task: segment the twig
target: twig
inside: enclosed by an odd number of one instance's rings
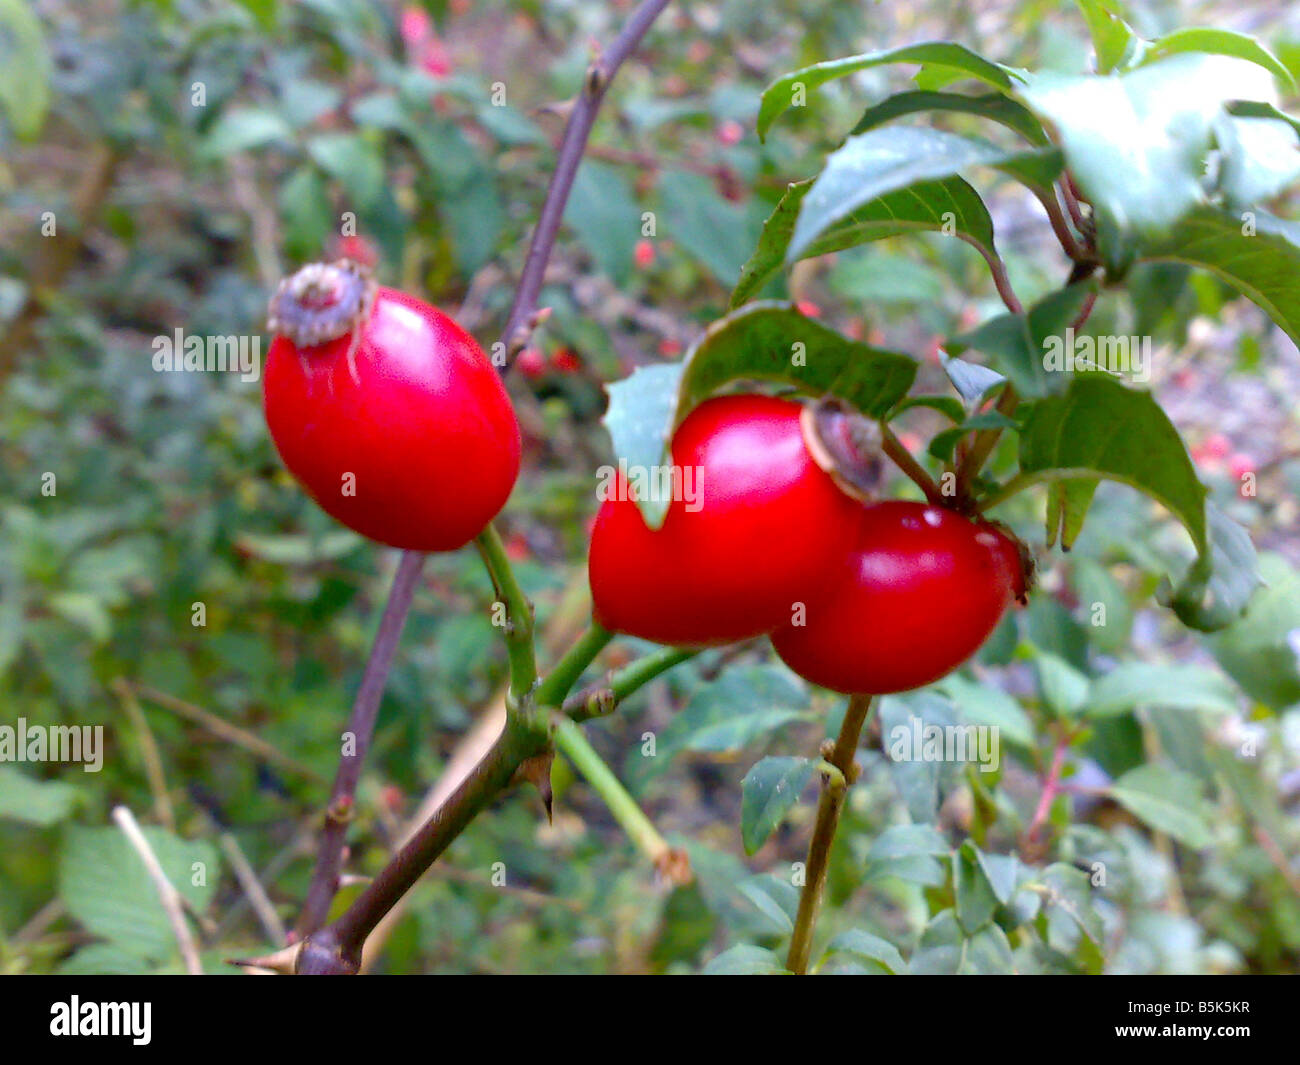
[[[489,524],[474,542],[488,571],[498,602],[505,608],[504,635],[510,667],[510,689],[507,704],[508,711],[522,706],[538,681],[534,642],[534,611],[517,580],[495,525]]]
[[[921,488],[930,504],[942,504],[943,500],[942,492],[931,477],[896,436],[886,423],[880,425],[882,438],[880,447],[890,459],[915,483]]]
[[[1001,438],[1002,428],[991,428],[977,431],[957,470],[956,497],[962,500],[968,496],[972,485]],[[1013,384],[1008,381],[1005,385],[994,409],[998,413],[1008,418],[1012,417],[1019,404],[1019,395]]]
[[[110,683],[110,687],[119,697],[137,733],[147,776],[154,799],[155,818],[168,830],[175,830],[175,820],[166,783],[161,756],[155,739],[137,699],[125,679],[119,676]]]
[[[677,883],[688,883],[691,879],[689,860],[683,851],[674,851],[586,738],[580,726],[558,713],[555,717],[555,742],[557,747],[573,764],[597,793],[633,843],[651,862],[660,874]]]
[[[132,813],[127,807],[119,805],[112,810],[112,817],[142,861],[159,897],[162,906],[170,923],[188,974],[193,975],[203,975],[198,950],[191,931],[182,912],[183,905],[181,897],[166,875]]]
[[[839,775],[823,771],[823,785],[805,868],[806,879],[801,894],[787,959],[787,969],[796,974],[806,974],[811,954],[812,940],[828,870],[830,852],[841,811],[849,788],[856,779],[855,757],[862,730],[874,702],[870,695],[855,695],[850,697],[838,738],[825,753],[825,760]]]
[[[571,696],[563,702],[563,712],[575,721],[580,722],[609,714],[628,696],[658,676],[700,653],[697,649],[665,647],[657,650],[637,660],[611,676],[607,683],[595,685]]]
[[[526,259],[504,333],[508,352],[517,353],[527,340],[522,331],[535,309],[549,259],[561,225],[566,204],[600,105],[616,72],[638,45],[655,20],[667,5],[668,0],[643,0],[616,38],[588,68],[583,87],[570,111],[558,152],[556,164]]]
[[[295,928],[297,937],[305,937],[323,924],[336,891],[347,829],[353,815],[356,789],[373,734],[379,706],[400,637],[425,560],[424,554],[409,551],[402,554],[346,728],[352,738],[351,753],[345,748],[341,756],[331,792],[316,862],[305,903]]]
[[[1024,848],[1033,850],[1037,847],[1039,833],[1046,821],[1055,798],[1059,794],[1066,753],[1069,747],[1071,736],[1067,733],[1059,737],[1054,749],[1052,761],[1037,804],[1024,836]]]
[[[995,287],[1004,304],[1012,314],[1023,314],[1023,306],[1013,289],[1003,260],[994,252],[973,238],[961,237],[978,250],[989,266]]]
[[[266,892],[235,838],[230,832],[222,832],[219,836],[219,844],[229,860],[246,899],[256,915],[271,943],[279,945],[287,941],[287,931]]]
[[[141,698],[199,724],[220,738],[244,748],[256,756],[315,781],[322,780],[320,774],[310,767],[281,752],[275,747],[251,733],[191,703],[146,685],[130,684],[131,689]]]

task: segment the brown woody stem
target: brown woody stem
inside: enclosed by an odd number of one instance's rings
[[[841,775],[823,774],[823,787],[819,801],[814,829],[806,861],[806,880],[802,891],[787,959],[787,969],[796,974],[807,973],[816,921],[821,906],[831,850],[841,811],[856,774],[854,761],[862,731],[874,701],[870,695],[855,695],[850,697],[838,738],[825,760]]]

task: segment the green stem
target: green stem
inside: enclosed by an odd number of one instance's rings
[[[1022,491],[1032,486],[1036,481],[1035,477],[1022,473],[1016,475],[1000,487],[978,501],[978,512],[984,513]]]
[[[538,706],[559,706],[588,667],[613,638],[613,634],[593,621],[590,626],[568,650],[539,684],[535,694]]]
[[[504,604],[506,611],[504,631],[510,670],[510,683],[508,707],[512,712],[520,708],[533,691],[537,683],[537,670],[534,643],[534,616],[532,607],[518,582],[495,525],[489,524],[474,542],[487,568],[498,601]]]
[[[663,647],[637,660],[611,676],[608,683],[577,693],[564,701],[563,711],[575,721],[583,721],[610,713],[620,702],[663,673],[698,654],[698,649]]]
[[[823,774],[823,786],[806,863],[806,880],[801,894],[787,959],[787,969],[796,974],[805,974],[810,960],[813,935],[827,877],[830,853],[839,818],[849,787],[855,779],[855,757],[862,729],[869,715],[873,701],[871,695],[853,695],[850,699],[838,737],[825,759],[840,775]]]
[[[555,746],[568,758],[601,798],[634,844],[658,867],[663,864],[670,850],[669,846],[643,811],[588,741],[579,725],[565,716],[555,714]]]

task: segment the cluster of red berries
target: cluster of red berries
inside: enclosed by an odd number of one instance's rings
[[[684,419],[671,444],[672,466],[695,491],[675,493],[661,528],[651,529],[624,483],[602,504],[593,529],[589,565],[596,619],[610,629],[667,644],[710,647],[769,633],[777,653],[796,672],[813,682],[841,692],[881,694],[911,689],[938,679],[965,661],[992,633],[1010,602],[1026,595],[1019,545],[997,527],[937,506],[895,500],[866,504],[847,494],[808,450],[800,404],[755,394],[707,400]]]
[[[1026,585],[1017,543],[999,529],[940,507],[900,501],[865,504],[852,496],[812,456],[798,402],[745,394],[706,401],[684,420],[671,441],[672,470],[693,472],[691,494],[676,492],[660,529],[649,528],[625,480],[603,502],[592,529],[589,570],[596,620],[612,630],[671,645],[714,646],[768,634],[782,659],[804,678],[835,690],[878,694],[914,688],[944,676],[976,651]],[[450,317],[416,298],[374,284],[365,269],[347,261],[307,266],[281,284],[270,306],[271,343],[263,379],[267,423],[284,463],[325,511],[362,535],[392,546],[425,552],[457,549],[476,537],[504,506],[520,470],[520,429],[498,374],[478,345]]]

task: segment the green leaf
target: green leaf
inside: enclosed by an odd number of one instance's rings
[[[851,133],[861,134],[900,117],[922,111],[936,110],[971,114],[990,119],[1020,134],[1035,145],[1043,146],[1050,143],[1041,124],[1030,110],[1015,100],[1000,93],[992,93],[975,96],[961,94],[926,91],[910,91],[893,95],[867,109]]]
[[[743,265],[758,236],[761,222],[749,204],[732,204],[720,196],[711,181],[702,175],[673,170],[661,178],[658,189],[661,204],[659,236],[672,239],[704,266],[722,284],[730,288],[737,283]],[[639,224],[640,211],[633,215],[633,221]]]
[[[903,974],[906,970],[906,964],[897,948],[891,943],[880,937],[859,929],[851,929],[834,936],[828,947],[828,954],[837,953],[853,955],[878,964],[893,974]]]
[[[752,855],[762,846],[799,799],[816,766],[810,759],[791,757],[770,757],[763,759],[751,768],[742,781],[741,831],[745,853]]]
[[[32,139],[40,132],[50,101],[50,77],[52,67],[40,21],[27,0],[0,0],[0,103],[18,137],[25,140]]]
[[[1270,118],[1258,118],[1221,116],[1215,127],[1216,141],[1221,154],[1218,182],[1226,207],[1240,212],[1273,199],[1295,184],[1300,176],[1300,134],[1293,125]]]
[[[957,674],[953,674],[938,683],[938,688],[945,693],[960,710],[963,723],[997,728],[1002,737],[1021,746],[1030,747],[1034,745],[1034,730],[1029,717],[1014,698],[1001,688],[990,684],[977,684]]]
[[[737,885],[737,890],[762,916],[773,934],[786,935],[792,931],[799,900],[799,891],[787,882],[769,874],[760,874],[748,878]]]
[[[285,119],[276,112],[260,108],[243,108],[226,111],[218,119],[202,143],[201,154],[211,158],[224,157],[273,143],[293,143],[293,129]]]
[[[784,667],[776,665],[753,665],[730,669],[713,681],[700,685],[692,695],[685,708],[677,714],[659,736],[655,766],[665,766],[679,750],[714,751],[736,750],[774,729],[809,716],[807,690],[802,681]]]
[[[1134,58],[1142,48],[1141,41],[1123,18],[1122,8],[1112,0],[1076,0],[1088,24],[1096,55],[1096,69],[1099,74],[1107,74]]]
[[[937,231],[956,236],[977,248],[987,258],[996,255],[992,222],[978,193],[959,177],[939,181],[918,183],[869,201],[828,227],[802,249],[798,258],[812,258],[872,241],[912,232]],[[731,297],[731,307],[736,308],[754,296],[774,273],[783,268],[801,206],[815,178],[791,185],[765,224],[754,251],[742,269],[740,279]]]
[[[1110,270],[1120,273],[1130,265],[1138,242],[1170,236],[1182,218],[1207,202],[1206,162],[1214,140],[1214,128],[1228,100],[1258,97],[1260,76],[1239,60],[1207,55],[1178,55],[1119,76],[1069,76],[1048,72],[1031,75],[1019,95],[1045,121],[1053,126],[1064,148],[1067,166],[1082,194],[1097,213],[1101,250]]]
[[[852,341],[806,317],[788,303],[755,302],[716,321],[687,353],[684,364],[643,369],[609,389],[610,402],[604,421],[611,434],[616,456],[627,460],[629,466],[653,467],[664,463],[673,430],[692,408],[726,385],[742,380],[780,382],[817,397],[832,392],[872,417],[882,417],[909,391],[918,366],[912,358]],[[649,527],[660,527],[669,502],[668,498],[637,500]],[[677,395],[668,391],[677,377]]]
[[[1294,281],[1300,274],[1300,224],[1279,219],[1259,209],[1236,216],[1207,206],[1184,219],[1173,234],[1144,248],[1141,260],[1178,262],[1207,269],[1262,308],[1294,342],[1300,343],[1300,288]]]
[[[1006,974],[1014,971],[1014,958],[1005,933],[996,925],[988,925],[972,936],[966,936],[953,910],[949,909],[936,914],[925,928],[909,965],[909,973],[916,975],[983,975]]]
[[[9,766],[0,766],[0,819],[7,819],[45,828],[67,818],[83,797],[80,788],[60,780],[38,780]]]
[[[1213,669],[1186,664],[1176,666],[1137,662],[1128,662],[1119,665],[1094,683],[1088,698],[1087,716],[1109,716],[1128,712],[1140,706],[1147,706],[1170,709],[1201,710],[1230,714],[1238,711],[1238,695],[1225,676]]]
[[[872,843],[866,857],[863,879],[868,881],[891,877],[930,886],[940,886],[945,880],[944,868],[939,859],[948,857],[950,848],[943,836],[930,825],[923,824],[892,825],[880,833]]]
[[[377,203],[383,190],[385,175],[383,159],[378,150],[361,136],[351,133],[327,133],[316,135],[307,141],[307,150],[312,159],[327,174],[336,180],[358,209],[365,209]]]
[[[1047,546],[1052,547],[1059,541],[1063,550],[1070,550],[1079,534],[1100,482],[1096,479],[1080,478],[1056,481],[1050,485],[1047,508]]]
[[[747,944],[743,944],[731,948],[712,959],[703,970],[703,975],[785,975],[790,973],[773,951]]]
[[[1058,716],[1069,717],[1080,711],[1087,702],[1090,684],[1089,678],[1058,656],[1044,651],[1036,651],[1034,658],[1040,693],[1045,704]]]
[[[1260,558],[1259,572],[1264,582],[1249,601],[1243,616],[1209,640],[1209,647],[1224,670],[1254,699],[1274,709],[1281,709],[1300,701],[1300,575],[1281,555],[1265,554]]]
[[[1100,968],[1098,948],[1102,941],[1103,929],[1101,917],[1093,901],[1091,884],[1088,874],[1066,863],[1054,863],[1044,869],[1038,883],[1043,900],[1038,920],[1048,946],[1065,954],[1081,954],[1086,964],[1095,971]]]
[[[873,200],[916,184],[946,180],[977,166],[1001,168],[1025,153],[1010,153],[988,142],[943,131],[911,127],[887,127],[847,138],[843,145],[828,157],[825,165],[802,201],[786,256],[787,262],[797,261],[827,231]],[[992,243],[991,222],[975,246]],[[952,210],[935,197],[939,211]],[[1023,166],[1015,168],[1017,178],[1027,173]],[[984,225],[975,214],[971,222]],[[1037,159],[1038,151],[1027,154]]]
[[[967,935],[973,935],[990,922],[998,905],[998,899],[980,861],[979,850],[971,840],[966,840],[953,855],[954,910],[958,923]]]
[[[1212,838],[1209,825],[1209,812],[1203,799],[1199,783],[1190,774],[1158,765],[1148,764],[1136,768],[1124,774],[1109,788],[1112,797],[1151,828],[1164,833],[1193,849],[1204,849],[1210,845]]]
[[[1149,393],[1127,388],[1101,374],[1075,374],[1066,393],[1044,399],[1033,406],[1020,437],[1020,465],[1022,474],[1038,481],[1096,475],[1128,484],[1160,502],[1186,527],[1200,555],[1208,550],[1205,507],[1206,489],[1197,478],[1188,453],[1174,425]]]
[[[174,935],[141,859],[116,828],[86,828],[72,825],[65,832],[60,862],[60,896],[72,916],[93,933],[140,957],[158,961],[170,959],[177,951]],[[142,830],[169,880],[188,904],[201,913],[213,899],[219,877],[218,852],[206,841],[184,840],[159,828],[147,827]]]
[[[594,160],[584,160],[575,177],[573,189],[565,209],[564,221],[574,232],[598,268],[618,285],[625,285],[632,275],[635,247],[640,234],[641,214],[632,190],[619,168]]]
[[[1011,89],[1019,74],[1011,69],[989,61],[963,46],[949,42],[927,42],[824,62],[789,73],[777,79],[762,94],[756,128],[760,138],[764,140],[774,120],[790,107],[807,102],[806,94],[828,82],[879,65],[895,63],[934,63],[955,70],[1005,91]]]
[[[1051,343],[1062,344],[1068,327],[1077,318],[1085,303],[1097,291],[1093,282],[1080,282],[1052,292],[1024,313],[999,315],[981,324],[973,330],[950,339],[945,346],[948,354],[956,356],[968,349],[980,350],[992,357],[998,367],[1011,381],[1023,397],[1039,397],[1064,390],[1069,384],[1072,374],[1048,369],[1045,358]]]
[[[1270,72],[1292,90],[1296,87],[1291,74],[1285,65],[1256,38],[1229,30],[1204,27],[1192,27],[1175,31],[1148,44],[1140,64],[1144,66],[1161,60],[1171,55],[1187,53],[1200,53],[1231,57],[1250,62]]]

